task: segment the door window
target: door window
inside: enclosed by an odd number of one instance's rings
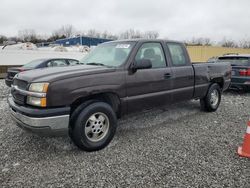
[[[77,65],[81,64],[78,62],[80,61],[74,60],[69,59],[68,61],[71,66]]]
[[[49,62],[48,62],[47,66],[50,67],[64,66],[67,66],[67,64],[65,60],[53,60]]]
[[[136,57],[135,58],[136,61],[143,59],[147,59],[151,60],[152,64],[152,68],[161,68],[166,67],[166,62],[164,56],[163,50],[161,44],[159,43],[144,43],[140,48],[137,53]]]
[[[175,43],[167,43],[167,46],[170,52],[171,57],[173,66],[185,66],[187,64],[186,59],[185,53],[183,49],[182,45]]]

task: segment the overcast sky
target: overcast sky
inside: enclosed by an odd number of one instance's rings
[[[200,0],[0,0],[0,34],[11,36],[17,35],[18,30],[27,29],[33,29],[39,34],[49,34],[63,25],[72,24],[78,30],[82,30],[95,29],[101,31],[107,30],[116,34],[130,28],[137,29],[142,31],[151,30],[155,30],[159,32],[161,38],[165,38],[179,40],[189,39],[193,37],[208,37],[214,40],[220,40],[224,38],[236,40],[246,39],[250,39],[250,0],[208,0],[204,1]]]

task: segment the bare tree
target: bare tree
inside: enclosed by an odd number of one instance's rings
[[[142,32],[138,30],[130,29],[128,30],[127,30],[121,33],[119,37],[121,39],[127,39],[140,38],[155,39],[159,37],[159,33],[156,31],[150,31]]]
[[[52,35],[57,36],[55,37],[60,37],[65,36],[67,38],[72,37],[74,34],[75,30],[73,26],[71,25],[64,25],[62,26],[58,29],[53,32]]]
[[[144,37],[150,39],[157,39],[159,37],[159,33],[156,31],[147,31],[144,33]]]
[[[141,31],[137,30],[133,32],[133,30],[131,30],[131,36],[132,40],[134,38],[144,38],[144,35]]]
[[[129,39],[140,38],[144,38],[144,34],[138,30],[130,29],[128,30],[127,30],[121,33],[119,37],[121,39]]]
[[[108,39],[117,40],[119,38],[118,35],[114,34],[109,34],[107,38]]]
[[[118,39],[118,36],[107,31],[105,31],[101,33],[101,38],[106,39],[111,39],[115,40]]]
[[[94,29],[91,29],[87,31],[86,35],[89,37],[93,37],[100,38],[101,36],[100,32],[98,32],[98,31]]]
[[[212,45],[211,39],[209,38],[203,38],[203,45],[210,46]]]
[[[212,45],[212,42],[210,38],[200,37],[198,38],[194,37],[190,40],[186,40],[183,42],[189,45],[206,46],[208,46]]]
[[[35,31],[36,30],[30,29],[26,29],[22,30],[19,30],[18,33],[18,37],[24,42],[37,42],[37,35]]]
[[[250,41],[248,40],[244,40],[246,39],[242,40],[239,42],[239,47],[243,48],[248,49],[250,48]]]
[[[3,35],[0,35],[0,44],[3,44],[6,40],[7,42],[7,37]]]
[[[237,43],[235,41],[224,38],[220,43],[222,47],[229,47],[238,48],[239,47]]]
[[[129,31],[128,30],[123,32],[119,35],[120,40],[121,39],[129,39],[130,35],[129,36]]]
[[[108,39],[108,38],[110,34],[108,31],[103,31],[105,32],[101,33],[101,38]]]
[[[47,39],[47,42],[52,42],[57,40],[60,39],[66,38],[66,36],[64,35],[62,35],[56,32],[53,32],[51,36]]]
[[[72,25],[64,25],[66,26],[62,26],[63,32],[63,34],[67,37],[72,37],[75,31],[75,30]]]
[[[197,38],[193,37],[191,41],[192,44],[201,46],[202,44],[202,38]]]

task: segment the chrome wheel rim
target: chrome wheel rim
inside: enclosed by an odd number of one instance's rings
[[[97,112],[97,113],[92,114],[88,119],[85,124],[85,134],[88,139],[93,142],[97,142],[101,140],[107,135],[109,128],[109,119],[105,114],[101,112]]]
[[[216,106],[218,104],[219,100],[219,92],[216,90],[214,90],[211,92],[210,103],[212,106]]]

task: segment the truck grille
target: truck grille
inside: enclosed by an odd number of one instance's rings
[[[17,87],[23,90],[27,90],[28,83],[27,82],[22,80],[14,79],[13,84],[14,85],[19,86]]]
[[[25,103],[26,96],[20,94],[14,91],[13,93],[12,91],[12,95],[14,100],[17,104],[24,105]]]
[[[11,91],[11,95],[13,96],[14,101],[18,104],[23,105],[25,104],[26,96],[21,94],[12,87]],[[14,79],[13,84],[14,85],[16,85],[19,89],[26,90],[27,90],[28,84],[27,82],[22,80]]]

